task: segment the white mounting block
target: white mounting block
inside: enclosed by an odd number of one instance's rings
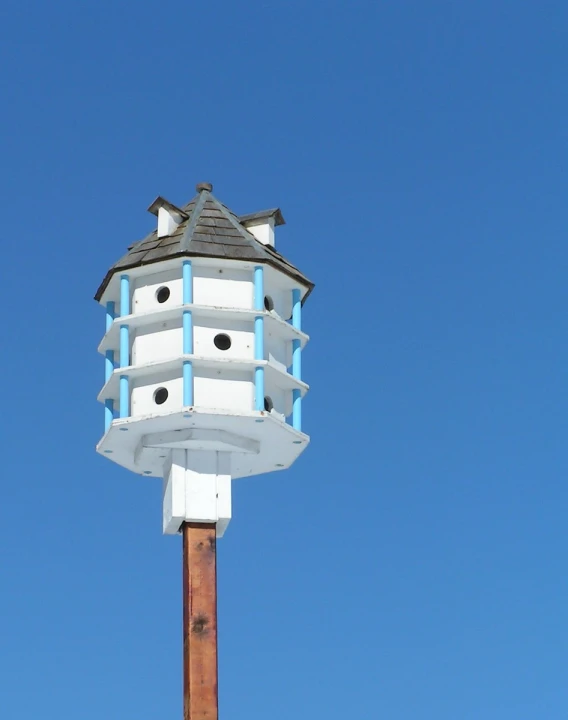
[[[164,476],[163,515],[163,529],[165,534],[177,534],[183,522],[192,522],[215,523],[217,538],[223,535],[231,517],[231,480],[226,453],[217,452],[213,453],[176,449],[171,452],[171,462]]]

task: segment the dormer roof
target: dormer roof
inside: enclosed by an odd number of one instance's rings
[[[162,207],[171,212],[180,215],[181,218],[185,219],[189,218],[186,212],[180,208],[179,208],[161,196],[158,196],[148,208],[148,212],[156,216],[158,216],[159,211]]]
[[[285,221],[279,207],[267,210],[261,211],[254,213],[239,216],[239,222],[245,226],[256,223],[269,220],[274,217],[274,225],[277,226],[284,225]]]

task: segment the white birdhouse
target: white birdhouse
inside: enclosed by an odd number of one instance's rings
[[[301,351],[308,339],[301,326],[302,305],[314,285],[274,249],[274,230],[285,222],[279,209],[238,217],[213,196],[210,183],[198,184],[197,194],[187,205],[180,209],[159,196],[148,210],[157,216],[157,229],[141,241],[130,246],[128,253],[109,270],[95,297],[106,309],[106,332],[98,350],[105,356],[106,380],[98,398],[105,406],[105,433],[96,450],[136,473],[164,478],[164,533],[176,534],[184,522],[216,522],[218,536],[222,535],[231,517],[231,479],[288,468],[310,442],[301,427],[301,402],[308,388],[301,378]]]

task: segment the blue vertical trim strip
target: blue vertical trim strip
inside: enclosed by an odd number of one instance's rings
[[[120,367],[123,368],[129,366],[129,329],[127,325],[120,325]]]
[[[125,418],[129,416],[129,378],[125,375],[121,375],[119,385],[119,414],[120,418]],[[125,316],[130,314],[130,280],[128,275],[122,275],[120,282],[120,315]],[[129,329],[127,325],[121,325],[120,330],[120,354],[119,363],[121,368],[129,366],[130,343],[129,340]]]
[[[302,419],[302,404],[301,391],[298,389],[293,389],[293,396],[292,426],[296,430],[301,431]],[[292,374],[295,379],[300,380],[302,375],[301,360],[301,343],[299,339],[292,340]],[[292,324],[295,329],[301,330],[301,291],[295,288],[292,292]]]
[[[255,331],[255,360],[264,360],[264,317],[255,317],[254,329]]]
[[[260,411],[264,410],[264,399],[265,395],[264,384],[264,367],[255,367],[255,410]],[[264,317],[255,317],[255,360],[264,360]]]
[[[301,401],[301,392],[298,388],[293,391],[293,404],[292,421],[292,425],[295,430],[301,431],[302,422]]]
[[[112,423],[114,416],[114,408],[113,410],[114,402],[112,399],[107,399],[105,402],[105,433],[109,429]]]
[[[110,301],[106,303],[106,333],[110,330],[115,317],[115,302]]]
[[[294,339],[292,342],[292,374],[295,379],[301,380],[301,343],[299,339]]]
[[[120,376],[119,395],[119,414],[120,418],[125,418],[129,416],[129,378],[125,375]]]
[[[260,411],[264,411],[264,399],[265,395],[264,386],[264,367],[255,367],[255,410]]]
[[[193,303],[193,286],[192,265],[190,260],[184,260],[182,266],[182,299],[184,305]],[[193,369],[191,361],[184,361],[183,366],[183,405],[186,407],[193,406]],[[193,354],[193,337],[192,314],[191,310],[184,310],[183,315],[183,354]]]
[[[192,265],[190,260],[184,260],[182,268],[183,296],[183,304],[189,304],[193,303],[193,294],[192,271]]]
[[[258,311],[264,311],[264,269],[261,265],[254,268],[254,309]],[[264,360],[264,315],[255,317],[254,328],[255,339],[254,348],[254,353],[255,360]],[[260,411],[264,410],[264,367],[255,367],[255,410]]]
[[[125,316],[130,314],[130,280],[128,275],[122,275],[120,281],[120,315]]]
[[[193,354],[193,336],[192,319],[192,315],[191,311],[183,311],[183,354]]]
[[[186,407],[193,406],[194,402],[193,397],[193,372],[192,363],[189,361],[184,361],[183,366],[183,406]]]
[[[292,292],[292,324],[295,329],[301,330],[301,313],[302,309],[301,302],[301,291],[298,289],[294,289]]]
[[[110,379],[114,370],[114,350],[107,350],[105,354],[105,384]],[[108,398],[105,402],[105,432],[110,428],[114,415],[114,401]],[[106,304],[106,332],[108,333],[112,326],[115,316],[115,301],[108,301]]]
[[[113,373],[114,369],[114,351],[108,349],[105,354],[105,383],[109,381]]]
[[[264,310],[264,269],[261,265],[254,268],[254,310]]]

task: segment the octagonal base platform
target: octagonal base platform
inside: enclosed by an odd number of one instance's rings
[[[138,474],[163,478],[169,462],[171,451],[175,449],[184,449],[202,452],[222,452],[229,461],[230,469],[227,473],[233,478],[245,477],[289,468],[309,443],[309,437],[265,412],[252,411],[248,413],[224,411],[201,410],[194,407],[187,407],[173,413],[148,415],[132,418],[116,419],[97,445],[97,451],[122,466]]]

